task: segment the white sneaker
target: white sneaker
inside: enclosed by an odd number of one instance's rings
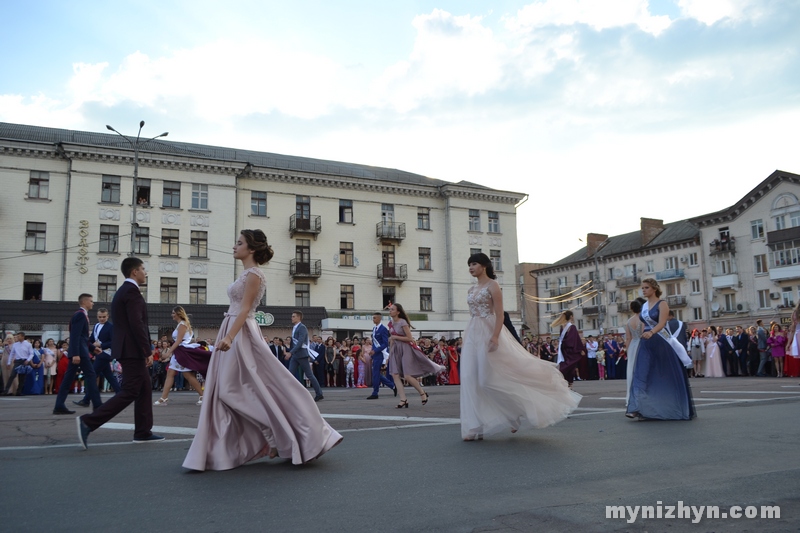
[[[154,406],[158,406],[165,405],[168,403],[169,399],[167,398],[159,398],[155,403],[154,401]]]
[[[198,401],[197,400],[196,405],[201,406],[203,402],[203,398],[201,396]]]

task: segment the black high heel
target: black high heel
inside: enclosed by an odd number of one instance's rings
[[[426,404],[428,401],[428,393],[426,392],[424,392],[424,398],[421,403],[423,404],[421,405],[426,405]]]
[[[399,409],[404,407],[407,408],[408,408],[408,400],[403,400],[395,407]]]

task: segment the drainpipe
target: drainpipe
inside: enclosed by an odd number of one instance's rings
[[[73,160],[67,154],[63,147],[62,143],[59,142],[56,146],[56,152],[62,157],[68,160],[67,184],[65,198],[65,205],[63,237],[64,246],[62,252],[62,275],[61,282],[60,301],[65,301],[66,279],[67,269],[68,235],[70,204],[71,178]]]
[[[447,298],[448,320],[452,321],[454,316],[453,309],[453,285],[454,285],[452,265],[451,219],[450,208],[450,196],[444,193],[440,187],[440,193],[445,195],[445,231],[446,267],[447,277],[448,281],[447,286]]]

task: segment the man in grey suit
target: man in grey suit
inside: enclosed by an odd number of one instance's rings
[[[324,398],[318,381],[312,372],[308,350],[309,342],[307,327],[302,323],[303,313],[298,310],[292,313],[291,320],[294,325],[291,337],[291,345],[288,353],[285,358],[289,360],[289,371],[302,383],[302,379],[298,376],[297,371],[298,366],[301,368],[306,378],[311,382],[316,394],[314,401],[319,401]]]
[[[756,376],[762,377],[766,377],[764,370],[769,358],[767,338],[767,333],[763,326],[763,321],[760,319],[756,321],[757,327],[757,345],[760,357],[760,360]]]

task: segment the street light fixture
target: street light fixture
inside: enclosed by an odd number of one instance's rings
[[[138,190],[138,176],[139,154],[139,147],[152,140],[168,136],[168,131],[147,140],[140,141],[140,137],[141,131],[146,122],[142,120],[139,124],[139,128],[135,142],[109,125],[106,126],[107,129],[116,133],[128,142],[134,148],[134,164],[133,187],[132,215],[131,230],[131,239],[130,256],[134,256],[134,251],[135,239],[138,227],[137,216],[137,210],[138,200],[137,196]]]

